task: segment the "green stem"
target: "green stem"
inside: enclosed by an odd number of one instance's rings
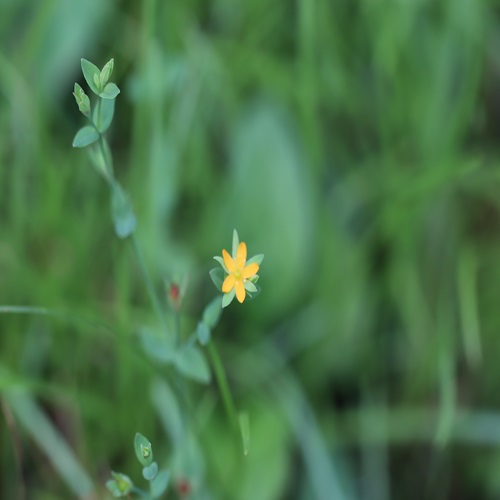
[[[134,232],[130,236],[135,255],[146,287],[151,301],[160,322],[165,331],[167,331],[167,325],[164,313],[159,300],[152,281],[146,266],[144,257]],[[111,189],[113,189],[113,184],[116,183],[112,173],[112,168],[108,158],[106,149],[104,145],[104,140],[101,132],[99,135],[99,143],[106,167],[107,179],[110,185]],[[100,100],[98,104],[100,106]]]
[[[141,250],[134,232],[130,235],[131,241],[138,264],[150,298],[156,313],[162,325],[166,332],[167,326],[165,316],[150,276],[146,266],[144,258]]]
[[[223,400],[226,411],[232,425],[236,428],[238,423],[236,411],[230,390],[224,368],[217,350],[213,341],[210,341],[207,346],[209,354],[214,370],[215,374]]]

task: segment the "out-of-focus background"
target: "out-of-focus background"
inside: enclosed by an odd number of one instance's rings
[[[0,498],[106,498],[104,484],[112,470],[124,472],[141,486],[141,473],[133,452],[133,435],[139,430],[153,442],[156,459],[173,473],[167,498],[372,500],[497,498],[500,493],[500,229],[499,125],[500,117],[500,14],[496,1],[478,0],[303,0],[203,1],[2,0],[0,4],[0,418]],[[191,442],[179,447],[167,379],[173,371],[149,361],[138,346],[136,333],[155,319],[129,242],[113,235],[108,188],[93,169],[85,151],[70,147],[74,134],[84,122],[71,94],[75,80],[87,89],[79,68],[82,56],[100,66],[114,56],[114,79],[121,89],[109,137],[117,179],[130,194],[138,220],[137,233],[157,289],[163,291],[165,279],[188,283],[180,320],[184,338],[190,335],[206,303],[217,294],[207,274],[223,248],[230,249],[233,227],[247,244],[250,254],[265,253],[259,280],[263,291],[255,301],[230,304],[213,333],[238,407],[249,411],[251,435],[249,455],[243,457],[239,435],[231,433],[216,384],[189,383]],[[48,308],[15,315],[5,305]]]

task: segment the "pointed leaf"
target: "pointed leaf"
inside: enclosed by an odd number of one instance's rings
[[[74,138],[72,143],[73,147],[82,148],[87,146],[95,142],[99,139],[99,133],[94,127],[90,126],[85,126],[79,129]]]
[[[217,324],[220,317],[222,311],[221,306],[221,302],[220,297],[217,297],[211,301],[206,307],[203,313],[202,319],[204,323],[209,327],[207,328],[213,329]]]
[[[87,83],[93,92],[98,95],[101,91],[100,87],[96,83],[96,76],[97,78],[97,82],[100,82],[100,72],[99,68],[89,61],[82,58],[81,61],[82,72]]]
[[[231,303],[235,296],[235,288],[234,288],[229,292],[224,294],[222,300],[222,307],[224,308],[228,306]]]
[[[257,263],[260,266],[264,258],[264,254],[258,254],[247,260],[246,265],[247,266],[253,263]]]
[[[244,287],[247,291],[251,293],[255,293],[257,292],[257,288],[255,284],[252,282],[248,280],[245,280],[244,283]]]
[[[222,286],[224,279],[224,271],[220,268],[213,268],[209,273],[212,280],[217,289],[222,292]]]
[[[130,200],[128,196],[118,183],[114,182],[112,185],[112,217],[116,233],[119,238],[125,238],[132,234],[136,226],[136,219]]]
[[[184,374],[185,376],[201,383],[208,383],[210,380],[210,372],[208,364],[201,350],[194,345],[187,345],[179,350],[176,357],[176,365],[180,372]]]
[[[224,271],[228,274],[229,274],[229,272],[226,266],[222,257],[220,256],[214,256],[213,258],[221,265]]]
[[[148,439],[140,433],[136,433],[134,440],[134,449],[137,458],[143,467],[148,467],[153,461],[153,455],[152,446]]]
[[[250,433],[249,416],[247,412],[240,412],[238,416],[240,430],[242,438],[244,456],[248,454],[250,446]]]
[[[239,244],[239,237],[237,232],[235,228],[233,231],[232,250],[232,255],[233,259],[236,259],[237,251]]]
[[[101,88],[105,88],[113,71],[114,65],[114,59],[112,58],[111,60],[107,62],[103,68],[100,73],[100,86]]]
[[[256,298],[261,292],[261,288],[259,285],[255,285],[256,288],[256,292],[247,292],[248,300],[252,300]]]

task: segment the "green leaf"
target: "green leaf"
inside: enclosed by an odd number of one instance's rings
[[[221,265],[224,271],[228,274],[230,273],[225,265],[223,258],[220,256],[214,256],[213,258]]]
[[[161,336],[145,328],[142,328],[139,333],[139,338],[143,349],[148,356],[153,359],[162,363],[170,363],[174,361],[175,355],[175,351],[171,343],[167,339],[165,335]]]
[[[112,181],[113,177],[112,158],[111,152],[108,144],[105,138],[101,136],[102,144],[102,148],[100,144],[95,143],[90,147],[89,151],[89,155],[92,162],[98,172],[105,177],[108,181]]]
[[[221,306],[221,302],[220,297],[217,297],[211,301],[205,308],[203,314],[202,319],[209,329],[213,329],[217,324],[220,317],[222,311]]]
[[[155,478],[158,472],[158,465],[156,462],[152,462],[148,467],[144,467],[142,471],[143,476],[146,480],[151,481]]]
[[[205,323],[200,321],[197,326],[197,332],[196,330],[198,340],[201,345],[207,345],[210,340],[211,334],[210,329]],[[220,302],[220,298],[218,298],[219,303]]]
[[[261,291],[261,287],[259,285],[255,285],[256,289],[256,292],[249,292],[247,293],[249,301],[254,299],[259,295]]]
[[[250,446],[250,433],[249,416],[247,412],[240,412],[238,416],[240,430],[242,438],[244,456],[248,454]]]
[[[170,475],[167,470],[161,470],[154,479],[151,483],[150,488],[151,494],[153,498],[158,498],[163,495],[167,488],[169,483]]]
[[[193,345],[187,345],[179,350],[176,357],[176,366],[181,373],[190,378],[201,383],[208,383],[210,380],[210,372],[208,364],[201,350],[197,347]]]
[[[116,233],[119,238],[125,238],[132,234],[136,226],[136,218],[129,198],[127,194],[118,183],[114,182],[112,184],[112,217]]]
[[[28,392],[18,389],[3,392],[2,396],[12,411],[17,424],[21,424],[44,455],[60,479],[64,481],[73,498],[89,498],[95,490],[95,485],[64,437],[54,425],[53,420],[48,417],[45,411]],[[1,376],[6,375],[0,365]]]
[[[232,250],[232,255],[233,259],[236,259],[237,250],[239,245],[239,237],[237,232],[235,228],[233,231]]]
[[[100,94],[98,95],[104,99],[115,99],[120,92],[120,90],[115,83],[108,83],[102,92],[98,93]]]
[[[212,280],[217,289],[222,292],[222,287],[224,279],[224,273],[223,269],[219,268],[213,268],[209,273]]]
[[[255,293],[257,292],[257,288],[255,284],[252,282],[248,280],[245,280],[244,283],[244,287],[247,291],[251,293]]]
[[[93,121],[95,125],[101,133],[104,133],[109,127],[112,121],[114,115],[115,103],[115,99],[101,99],[97,104],[94,109],[93,114]]]
[[[222,307],[224,308],[228,306],[233,300],[235,296],[235,288],[234,288],[229,292],[224,294],[222,300]]]
[[[143,467],[148,467],[153,461],[153,455],[152,446],[148,439],[140,433],[136,433],[134,440],[134,449],[137,457],[139,461]]]
[[[105,88],[113,71],[114,65],[114,59],[112,58],[111,60],[107,62],[103,68],[100,73],[100,88]]]
[[[100,82],[100,72],[99,68],[89,61],[82,58],[81,61],[82,72],[87,83],[91,89],[95,94],[99,95],[101,91],[100,87],[96,83],[96,76],[97,78],[97,82]]]
[[[248,266],[249,264],[256,263],[260,266],[264,258],[264,254],[258,254],[247,260],[247,261],[245,265]]]
[[[99,133],[94,127],[90,126],[85,126],[79,129],[74,138],[72,143],[73,147],[82,148],[87,146],[95,142],[99,139]]]

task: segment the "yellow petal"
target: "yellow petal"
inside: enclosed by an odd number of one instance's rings
[[[259,270],[259,266],[257,263],[253,263],[244,268],[242,275],[243,279],[248,279],[255,275],[258,271]]]
[[[235,285],[236,281],[233,275],[231,274],[226,277],[226,278],[223,283],[222,288],[223,293],[227,293],[231,291]]]
[[[226,267],[230,274],[234,272],[236,267],[233,259],[225,249],[222,252],[223,259]]]
[[[236,281],[235,285],[236,293],[236,297],[239,302],[242,303],[245,299],[246,292],[243,284],[242,281]]]
[[[236,268],[242,270],[244,267],[246,262],[247,254],[247,248],[245,243],[241,242],[238,247],[237,251],[236,260]]]

